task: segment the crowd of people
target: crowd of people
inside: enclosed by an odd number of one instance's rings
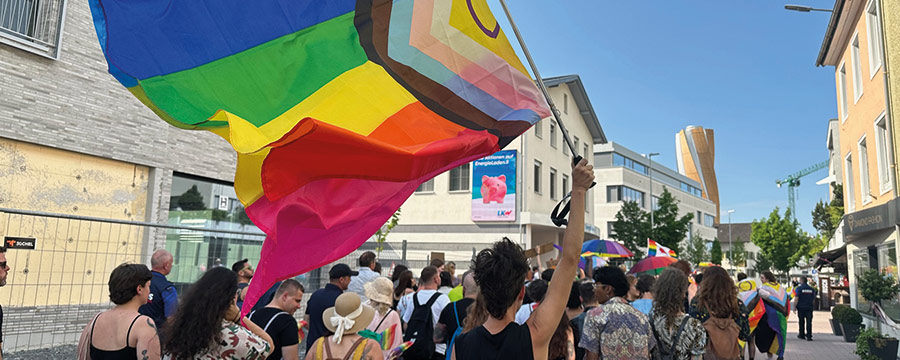
[[[302,322],[295,321],[294,313],[303,305],[304,285],[292,279],[281,281],[268,290],[244,318],[239,310],[254,271],[247,259],[236,262],[231,269],[219,266],[210,269],[180,297],[166,277],[172,269],[173,255],[162,249],[151,256],[151,265],[123,264],[113,270],[109,280],[110,299],[116,306],[93,317],[82,333],[78,350],[80,359],[298,359],[303,349],[307,359],[472,359],[753,359],[757,349],[770,358],[784,354],[784,330],[766,325],[789,313],[791,306],[766,300],[761,320],[751,327],[751,309],[739,298],[739,291],[759,291],[759,298],[777,298],[783,291],[771,273],[765,272],[759,285],[739,273],[740,287],[723,268],[714,266],[698,269],[681,259],[654,275],[629,276],[620,266],[595,267],[587,278],[578,268],[584,224],[584,195],[593,182],[593,169],[583,161],[573,168],[571,210],[556,267],[542,271],[529,263],[520,247],[506,238],[477,254],[470,270],[457,277],[455,263],[434,259],[417,274],[402,264],[394,267],[389,277],[383,275],[375,254],[367,251],[359,257],[357,271],[344,263],[331,266],[328,283],[308,297]],[[802,318],[811,318],[811,310],[801,298]],[[800,335],[811,339],[811,329],[801,329]],[[810,292],[800,285],[798,295]]]

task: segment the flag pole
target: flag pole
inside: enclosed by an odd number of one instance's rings
[[[569,136],[568,132],[561,119],[560,113],[552,100],[533,59],[515,23],[512,18],[509,10],[506,4],[505,0],[499,0],[502,7],[515,35],[536,78],[536,81],[546,100],[562,133],[563,138],[573,155],[573,158],[578,158],[579,154],[575,148]]]

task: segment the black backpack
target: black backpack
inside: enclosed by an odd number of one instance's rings
[[[690,316],[685,316],[680,324],[680,325],[672,340],[671,346],[667,347],[662,341],[655,327],[652,315],[649,319],[653,335],[657,342],[656,352],[651,354],[651,359],[656,360],[675,360],[675,347],[678,345],[680,337],[686,324],[690,318]]]
[[[431,307],[442,294],[437,292],[424,304],[419,305],[417,293],[412,295],[414,306],[413,311],[407,324],[407,328],[403,336],[403,341],[409,341],[415,339],[414,344],[403,353],[403,360],[431,359],[435,351],[435,345],[433,339],[434,323]]]

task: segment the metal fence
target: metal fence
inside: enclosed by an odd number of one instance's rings
[[[55,59],[59,54],[59,47],[65,14],[66,0],[0,0],[0,41]]]

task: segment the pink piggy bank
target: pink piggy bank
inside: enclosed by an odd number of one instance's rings
[[[504,202],[504,198],[507,192],[507,187],[505,182],[506,178],[504,174],[496,177],[490,177],[486,175],[482,177],[482,182],[481,191],[483,203],[487,204],[493,201],[501,204]]]

